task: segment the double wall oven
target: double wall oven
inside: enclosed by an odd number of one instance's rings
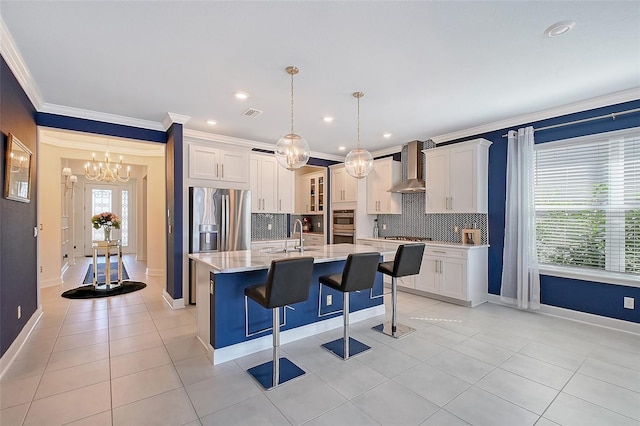
[[[333,235],[333,244],[340,244],[342,243],[355,244],[355,217],[354,210],[334,210],[332,215],[333,219],[332,231]]]

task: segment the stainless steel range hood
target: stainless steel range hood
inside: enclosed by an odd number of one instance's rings
[[[414,193],[425,192],[425,182],[423,178],[422,163],[422,154],[420,151],[420,141],[413,141],[408,143],[407,148],[407,155],[406,159],[407,167],[407,179],[395,185],[387,191],[389,192],[402,193]]]

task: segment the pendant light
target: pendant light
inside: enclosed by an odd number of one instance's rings
[[[360,92],[354,92],[353,95],[358,100],[357,124],[357,146],[347,154],[345,161],[345,167],[348,174],[358,179],[361,179],[367,176],[373,168],[373,159],[372,154],[365,149],[361,148],[360,143],[360,98],[364,96],[364,93]]]
[[[277,142],[276,146],[275,155],[280,165],[290,170],[298,169],[305,165],[308,161],[310,156],[310,149],[305,139],[294,133],[294,99],[293,78],[299,71],[298,67],[290,66],[284,70],[291,75],[291,130],[289,134],[285,135]]]

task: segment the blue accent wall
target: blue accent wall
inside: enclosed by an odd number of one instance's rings
[[[489,293],[500,295],[504,238],[506,182],[507,139],[502,136],[509,130],[529,126],[539,128],[623,111],[640,107],[640,100],[624,103],[519,125],[454,141],[452,143],[478,138],[484,138],[493,142],[489,152],[489,172],[488,176],[489,194],[489,209],[488,213],[489,235]],[[637,301],[640,296],[640,288],[547,276],[542,275],[541,280],[541,300],[543,304],[619,319],[640,323],[640,314],[638,308],[631,310],[623,309],[623,297],[634,297]],[[635,113],[618,117],[614,120],[610,118],[541,131],[535,133],[536,144],[630,128],[640,126],[640,114]]]
[[[3,58],[0,59],[0,143],[3,151],[0,160],[0,188],[3,192],[0,199],[0,356],[3,356],[37,309],[37,239],[33,237],[34,228],[37,224],[37,165],[38,161],[37,142],[36,113],[35,109]],[[4,199],[7,140],[9,133],[13,135],[32,151],[30,204]],[[22,314],[21,318],[17,319],[17,306],[21,306]]]
[[[183,257],[184,253],[182,245],[183,235],[183,145],[183,125],[175,123],[168,129],[167,136],[166,163],[166,197],[168,216],[166,233],[167,237],[167,255],[166,290],[174,300],[182,298]]]

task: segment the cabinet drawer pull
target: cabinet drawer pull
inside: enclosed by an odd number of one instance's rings
[[[446,251],[438,250],[432,250],[433,253],[437,253],[444,254],[448,253]]]

